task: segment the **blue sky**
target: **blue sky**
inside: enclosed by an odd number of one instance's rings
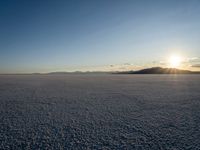
[[[197,70],[200,63],[200,50],[199,46],[200,40],[200,0],[194,0],[126,0],[56,0],[1,0],[0,5],[0,73],[6,73],[39,72],[87,70],[123,70],[136,69],[144,67],[159,66],[166,66],[167,60],[171,55],[178,54],[183,58],[182,67]]]

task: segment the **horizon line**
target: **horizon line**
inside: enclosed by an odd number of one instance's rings
[[[118,73],[122,72],[120,73],[127,72],[135,72],[147,69],[159,68],[164,69],[174,69],[182,71],[190,71],[192,73],[200,73],[200,71],[195,71],[182,69],[169,67],[162,67],[156,66],[158,67],[149,67],[137,70],[127,70],[121,71],[117,70],[113,71],[99,71],[101,70],[97,71],[57,71],[42,73],[40,72],[26,73],[21,72],[23,73],[0,73],[0,75],[46,75],[61,74],[83,74],[92,73],[90,74],[95,73]]]

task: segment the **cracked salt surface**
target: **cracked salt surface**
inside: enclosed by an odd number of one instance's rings
[[[0,75],[0,149],[142,149],[200,149],[200,75],[10,75],[6,76]]]

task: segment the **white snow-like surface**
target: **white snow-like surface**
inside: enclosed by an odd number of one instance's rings
[[[200,149],[200,75],[14,75],[0,75],[0,149],[142,149],[192,149]]]

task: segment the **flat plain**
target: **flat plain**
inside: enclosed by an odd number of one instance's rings
[[[142,149],[200,149],[200,75],[90,75],[72,75],[0,75],[0,149]]]

